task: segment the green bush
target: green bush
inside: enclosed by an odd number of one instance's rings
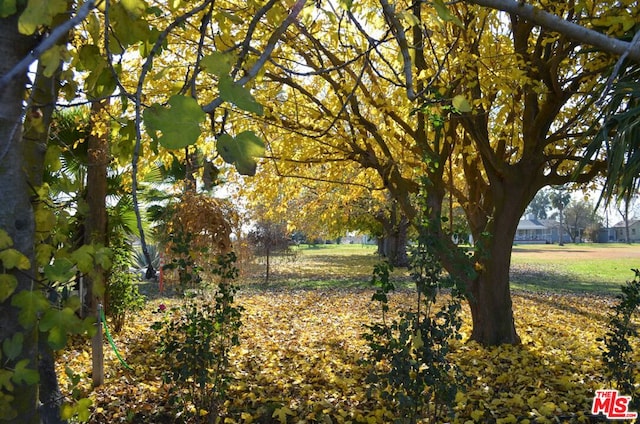
[[[131,251],[126,245],[112,247],[113,254],[112,267],[110,272],[106,289],[106,314],[111,317],[115,332],[119,332],[124,325],[127,313],[140,310],[144,307],[145,297],[139,293],[138,288],[139,277],[133,274],[128,270],[131,262]]]
[[[389,294],[395,287],[389,279],[391,266],[385,263],[375,266],[373,282],[378,288],[372,299],[381,305],[382,313],[381,322],[370,325],[365,336],[371,351],[366,361],[373,366],[368,379],[370,392],[377,392],[385,404],[394,412],[397,423],[415,423],[424,418],[432,422],[440,422],[454,401],[458,390],[464,385],[465,378],[461,370],[447,359],[450,339],[461,339],[459,332],[461,324],[460,314],[462,297],[447,278],[443,278],[441,266],[423,243],[418,243],[411,256],[411,272],[416,288],[415,304],[407,305],[410,309],[400,311],[397,319],[389,319]],[[443,286],[451,288],[451,299],[440,307],[436,306],[436,295]]]
[[[605,344],[602,354],[603,361],[607,370],[607,376],[611,384],[623,394],[632,397],[631,407],[635,409],[640,408],[640,395],[636,386],[635,374],[638,368],[637,362],[633,359],[633,350],[630,340],[638,337],[637,326],[632,322],[640,303],[640,270],[634,268],[635,278],[621,287],[621,294],[617,295],[618,303],[614,306],[609,319],[609,330],[604,337],[597,339]]]
[[[238,271],[235,267],[236,258],[234,254],[219,255],[210,272],[220,280],[212,291],[203,286],[187,291],[181,305],[166,312],[163,307],[160,308],[164,315],[162,320],[153,324],[152,328],[156,330],[159,340],[159,351],[168,367],[165,380],[171,387],[171,399],[181,410],[180,415],[188,422],[215,422],[223,413],[222,409],[229,380],[229,350],[239,343],[239,332],[242,307],[234,306],[234,296],[237,288],[230,282],[237,277]],[[201,282],[200,275],[186,275],[201,269],[193,264],[185,262],[189,269],[178,269],[189,285],[196,281]]]

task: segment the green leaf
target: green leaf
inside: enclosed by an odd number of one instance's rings
[[[93,270],[94,266],[94,250],[93,246],[89,245],[83,245],[72,253],[71,254],[71,258],[77,265],[78,269],[83,273],[88,274]]]
[[[11,304],[19,308],[18,320],[21,325],[26,328],[32,327],[37,321],[40,314],[50,308],[50,304],[41,291],[37,290],[23,290],[13,296]]]
[[[38,267],[45,267],[50,264],[51,259],[53,256],[55,250],[56,250],[54,246],[50,244],[40,243],[36,245],[35,256],[36,263]]]
[[[26,8],[20,16],[18,22],[18,29],[20,33],[27,35],[33,34],[39,27],[51,25],[53,19],[56,15],[67,12],[67,0],[28,0]]]
[[[16,418],[18,414],[17,409],[13,406],[14,397],[6,393],[0,392],[0,416],[6,421],[10,421]]]
[[[14,292],[18,284],[17,278],[15,276],[8,274],[0,274],[0,303],[3,302],[11,296]]]
[[[459,18],[453,15],[450,11],[445,4],[443,0],[433,0],[433,5],[440,19],[446,22],[452,22],[456,25],[462,28],[463,27],[462,23]]]
[[[64,305],[65,308],[69,308],[74,311],[78,311],[81,308],[82,304],[79,296],[75,295],[69,297],[65,300]]]
[[[81,324],[81,320],[76,316],[74,311],[70,308],[66,307],[61,309],[52,308],[45,312],[40,321],[39,329],[44,332],[48,331],[55,327],[68,328],[72,329],[73,327]]]
[[[9,235],[5,230],[1,229],[0,230],[0,250],[5,249],[12,246],[13,244],[12,238]]]
[[[29,385],[33,385],[39,382],[39,374],[37,370],[30,369],[26,368],[30,362],[29,359],[23,359],[16,364],[12,378],[15,383],[19,384],[23,383]]]
[[[97,246],[94,255],[94,259],[95,263],[104,269],[108,269],[111,268],[112,262],[112,251],[110,248],[103,246]]]
[[[206,115],[195,99],[180,95],[174,95],[169,100],[167,108],[156,104],[145,110],[143,116],[145,125],[150,136],[158,141],[164,147],[168,149],[180,149],[195,143],[201,134],[200,124],[205,120]],[[163,134],[158,138],[158,132]]]
[[[49,309],[43,316],[40,321],[39,329],[44,332],[48,332],[48,342],[50,347],[54,350],[62,349],[66,346],[67,338],[67,334],[75,333],[82,328],[82,321],[75,313],[73,309],[66,307],[59,310],[55,308]]]
[[[55,73],[59,67],[65,56],[67,52],[66,45],[62,45],[58,46],[57,45],[52,47],[47,50],[40,56],[39,60],[43,67],[43,75],[48,78],[52,77]]]
[[[91,98],[102,98],[110,95],[115,91],[117,84],[112,71],[107,67],[99,67],[91,71],[85,82],[85,86],[88,94]]]
[[[248,89],[241,85],[237,84],[229,77],[221,77],[219,84],[220,97],[225,101],[229,102],[246,111],[261,115],[263,114],[263,107],[254,98]]]
[[[7,338],[3,341],[2,346],[3,351],[8,358],[8,359],[12,361],[18,357],[22,351],[24,338],[24,334],[20,332],[16,332],[11,338]]]
[[[100,50],[98,46],[92,44],[82,45],[78,53],[79,66],[78,64],[77,69],[80,71],[89,71],[106,67],[107,63],[103,56],[100,54]]]
[[[56,146],[57,145],[50,144],[47,148],[45,155],[45,166],[49,172],[54,172],[59,171],[62,167],[62,163],[60,159],[61,151],[60,147]]]
[[[111,39],[115,42],[111,45],[116,48],[121,45],[125,49],[130,46],[135,45],[141,42],[155,42],[154,37],[158,35],[152,30],[149,24],[146,20],[132,12],[137,8],[136,4],[137,0],[130,0],[126,6],[123,2],[114,3],[110,8],[111,21],[113,24],[113,30],[115,33],[115,37]]]
[[[76,408],[79,422],[87,422],[92,414],[90,409],[92,405],[92,400],[88,398],[83,398],[78,400]]]
[[[264,155],[265,149],[264,142],[251,131],[246,131],[239,134],[234,138],[227,134],[223,134],[218,138],[217,145],[218,152],[226,162],[235,165],[240,174],[254,176],[257,165],[255,158]]]
[[[49,233],[54,227],[56,223],[56,219],[55,215],[53,211],[49,209],[45,209],[44,207],[38,207],[34,214],[36,229],[39,232]]]
[[[16,13],[17,10],[16,5],[16,1],[14,0],[1,0],[0,3],[0,18],[5,18],[12,15]]]
[[[353,1],[354,0],[339,0],[339,4],[341,8],[347,11],[350,11],[352,7]]]
[[[15,268],[22,270],[26,270],[30,269],[30,262],[28,258],[23,254],[15,249],[11,248],[0,251],[0,261],[6,269],[10,269]]]
[[[44,268],[44,274],[45,278],[51,282],[64,282],[68,281],[75,275],[76,271],[75,265],[72,261],[67,258],[56,258],[52,264],[47,264]]]
[[[5,388],[8,392],[12,392],[14,387],[12,383],[11,382],[11,377],[13,376],[13,372],[9,370],[5,369],[0,369],[0,389]]]
[[[228,75],[232,67],[233,55],[216,51],[202,58],[200,63],[203,69],[209,73],[221,77]]]
[[[466,98],[462,95],[456,95],[452,100],[452,104],[453,106],[458,112],[463,113],[471,112],[472,108],[470,104]]]
[[[121,0],[120,4],[123,6],[128,13],[135,17],[140,17],[146,10],[147,6],[143,0]]]

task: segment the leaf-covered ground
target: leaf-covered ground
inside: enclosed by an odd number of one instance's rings
[[[391,423],[394,415],[368,396],[364,380],[366,372],[359,362],[368,350],[361,336],[365,325],[378,318],[376,306],[370,302],[372,290],[354,288],[302,289],[242,290],[236,300],[245,308],[241,344],[233,352],[232,363],[234,379],[230,390],[225,422],[352,423]],[[463,423],[470,422],[586,422],[595,390],[606,387],[597,337],[604,335],[606,317],[614,298],[589,295],[563,295],[521,292],[514,294],[514,310],[522,345],[485,348],[465,341],[471,329],[467,319],[463,328],[464,341],[454,343],[453,359],[471,376],[471,384],[467,391],[458,395],[451,422]],[[172,300],[158,299],[148,303],[146,309],[132,317],[123,331],[113,336],[116,344],[133,371],[124,368],[110,349],[105,347],[105,385],[90,390],[90,355],[88,342],[75,341],[75,349],[65,351],[58,359],[63,389],[71,383],[64,374],[65,365],[84,377],[80,386],[93,401],[91,423],[139,422],[144,423],[173,422],[174,411],[167,403],[167,389],[162,383],[163,365],[156,351],[157,338],[149,325],[158,318],[158,305]],[[394,294],[393,300],[397,305],[407,301],[408,292]]]

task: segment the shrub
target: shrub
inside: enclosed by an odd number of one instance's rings
[[[630,406],[637,409],[640,405],[640,394],[636,388],[635,374],[637,370],[637,363],[633,357],[633,350],[630,339],[638,337],[637,327],[632,321],[640,303],[640,269],[633,269],[636,277],[621,287],[621,294],[617,295],[618,303],[614,306],[608,322],[609,330],[604,337],[597,339],[605,344],[602,354],[603,361],[607,370],[607,376],[611,384],[625,395],[632,396],[632,402]]]
[[[159,350],[169,369],[164,378],[171,388],[171,398],[181,409],[186,421],[205,422],[214,422],[221,414],[229,379],[229,352],[231,347],[239,343],[239,336],[241,308],[234,305],[235,286],[230,282],[237,277],[238,271],[235,267],[236,256],[232,253],[225,255],[220,255],[210,271],[220,279],[212,292],[203,286],[185,292],[185,297],[181,305],[164,314],[164,319],[153,324],[152,328],[156,330],[159,338]],[[187,269],[179,270],[189,284],[202,280],[197,274],[187,277],[186,273],[195,274],[199,268],[190,263]]]
[[[372,283],[379,286],[372,299],[381,305],[382,313],[381,322],[370,325],[364,337],[368,342],[371,352],[367,362],[373,365],[368,381],[370,385],[369,390],[378,392],[381,398],[394,412],[397,423],[414,423],[425,417],[431,422],[439,422],[455,399],[456,393],[464,384],[465,378],[461,370],[447,359],[450,339],[460,339],[459,329],[461,324],[460,314],[462,297],[443,276],[440,265],[424,244],[419,242],[412,254],[410,267],[416,290],[415,303],[412,309],[399,311],[398,319],[389,320],[389,293],[396,288],[389,279],[391,266],[385,263],[375,266]],[[443,286],[451,287],[451,299],[438,309],[436,305],[436,295]]]
[[[145,301],[145,297],[139,293],[137,284],[140,279],[129,271],[131,251],[126,245],[112,247],[113,254],[112,267],[110,273],[106,290],[106,309],[107,313],[112,319],[115,332],[119,332],[125,323],[127,313],[142,309]]]

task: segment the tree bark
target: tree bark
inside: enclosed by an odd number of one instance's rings
[[[97,132],[93,126],[101,120],[100,116],[107,103],[103,101],[93,101],[91,111],[92,134],[88,137],[87,192],[86,198],[88,209],[88,213],[85,219],[85,244],[89,244],[107,246],[107,213],[106,208],[107,182],[107,166],[109,162],[108,137],[107,132]],[[94,275],[86,276],[91,314],[97,319],[97,325],[100,327],[99,308],[104,302],[104,298],[106,278],[106,271],[96,264]],[[103,341],[100,331],[92,339],[92,378],[94,387],[104,384],[103,361]]]
[[[392,202],[392,206],[388,217],[383,211],[379,212],[376,216],[377,221],[381,223],[383,230],[383,235],[378,238],[378,254],[386,258],[390,264],[396,267],[405,267],[409,265],[409,260],[407,252],[408,236],[408,230],[411,224],[403,210],[399,208],[396,202]]]
[[[36,74],[31,96],[32,104],[25,117],[24,133],[22,138],[24,165],[30,187],[41,187],[43,180],[44,162],[49,136],[49,130],[52,117],[59,90],[57,78],[58,72],[51,77],[44,76],[44,67],[39,65]],[[56,424],[65,422],[60,418],[60,409],[62,402],[62,398],[55,369],[55,362],[52,350],[43,334],[40,334],[38,343],[39,351],[39,359],[38,368],[40,375],[39,392],[41,420],[43,424]],[[50,299],[54,304],[58,300],[55,291],[50,291]],[[34,209],[39,206],[34,204]]]
[[[509,281],[509,273],[513,239],[504,229],[497,229],[489,241],[483,237],[481,250],[488,249],[488,253],[480,253],[476,267],[477,276],[470,284],[468,297],[472,318],[473,327],[470,339],[489,346],[504,344],[519,344],[520,340],[515,327]]]
[[[0,182],[0,229],[6,231],[13,241],[13,247],[26,256],[34,267],[34,248],[35,226],[32,207],[30,199],[32,193],[25,175],[21,145],[23,104],[25,95],[26,75],[22,75],[4,86],[0,87]],[[23,333],[24,340],[21,352],[16,360],[8,362],[5,366],[12,369],[18,361],[28,359],[28,368],[33,369],[37,368],[37,330],[34,325],[30,328],[23,328],[18,319],[19,309],[11,304],[12,299],[20,292],[33,290],[33,281],[30,273],[20,272],[11,269],[6,271],[17,279],[17,286],[13,295],[0,304],[0,340],[6,340],[18,333]],[[30,50],[34,44],[32,38],[19,34],[17,24],[18,14],[0,20],[0,75],[6,75]],[[40,421],[37,407],[38,397],[38,384],[15,384],[11,394],[14,398],[10,406],[17,416],[8,418],[5,422],[16,423],[35,423]]]

